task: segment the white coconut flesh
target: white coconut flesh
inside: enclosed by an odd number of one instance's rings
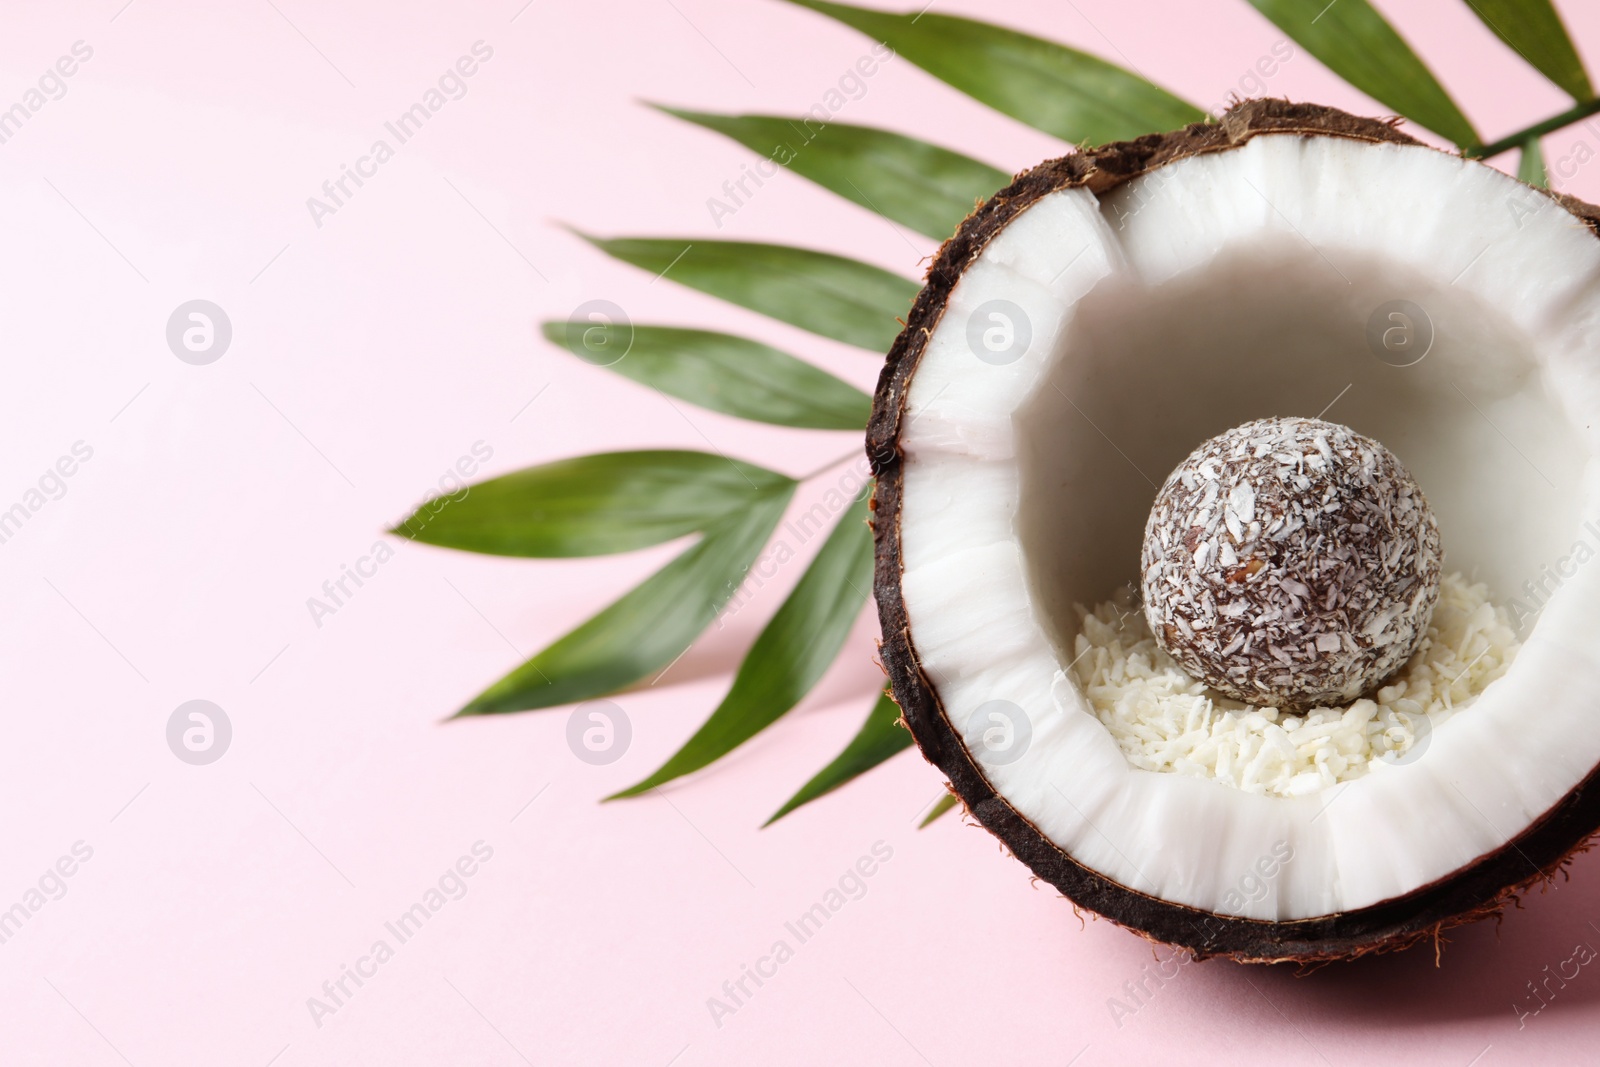
[[[984,730],[979,708],[1003,700],[1023,710],[1031,734],[1020,757],[974,759],[1000,796],[1074,860],[1142,894],[1220,913],[1275,921],[1311,918],[1373,905],[1435,882],[1512,839],[1562,799],[1600,760],[1600,566],[1585,562],[1600,549],[1600,357],[1600,240],[1560,205],[1491,168],[1423,147],[1263,133],[1240,148],[1174,161],[1098,198],[1083,188],[1043,196],[993,237],[957,285],[905,392],[901,512],[902,592],[913,650],[952,725],[965,738]],[[1438,516],[1447,571],[1462,571],[1514,614],[1523,644],[1497,681],[1434,731],[1416,758],[1297,796],[1258,795],[1204,777],[1134,767],[1092,707],[1071,667],[1084,619],[1074,606],[1103,604],[1136,577],[1143,527],[1160,481],[1200,441],[1252,418],[1324,414],[1384,443],[1415,476]],[[1372,313],[1397,298],[1422,306],[1435,331],[1427,357],[1405,368],[1377,358],[1364,337]],[[1030,340],[1010,363],[977,358],[968,326],[995,299],[1022,309]],[[1293,854],[1263,886],[1258,863]]]

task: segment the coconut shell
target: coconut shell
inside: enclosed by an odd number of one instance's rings
[[[940,249],[880,375],[867,437],[867,452],[874,474],[875,589],[881,624],[881,658],[906,723],[923,755],[947,776],[950,789],[970,814],[1033,872],[1079,906],[1158,942],[1182,948],[1198,958],[1221,956],[1244,962],[1320,963],[1435,941],[1449,927],[1495,915],[1525,891],[1548,880],[1600,830],[1600,765],[1595,768],[1562,800],[1499,849],[1473,859],[1444,879],[1369,907],[1305,920],[1275,922],[1234,917],[1169,902],[1118,883],[1076,861],[996,793],[948,718],[937,691],[921,667],[903,601],[900,519],[904,469],[900,446],[906,389],[957,282],[991,238],[1034,201],[1057,190],[1083,186],[1098,196],[1164,164],[1200,154],[1229,151],[1262,134],[1339,137],[1364,141],[1420,145],[1390,121],[1358,117],[1331,108],[1276,100],[1239,102],[1217,121],[1084,150],[1029,169],[975,210]],[[1547,190],[1548,194],[1600,236],[1600,207]]]

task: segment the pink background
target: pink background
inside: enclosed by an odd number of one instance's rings
[[[653,687],[618,698],[635,728],[632,748],[615,764],[593,768],[567,750],[565,709],[440,725],[466,697],[661,564],[675,549],[572,562],[493,559],[403,544],[349,602],[316,626],[305,605],[482,441],[490,474],[585,451],[658,446],[718,449],[798,475],[857,448],[852,435],[781,431],[682,406],[545,345],[534,326],[594,297],[618,301],[636,320],[711,326],[770,340],[868,388],[876,360],[609,262],[558,227],[560,221],[604,234],[715,234],[704,202],[751,157],[733,144],[640,107],[640,98],[714,110],[798,112],[818,101],[869,44],[845,28],[784,4],[714,0],[350,5],[110,0],[12,13],[0,42],[0,103],[10,105],[80,39],[94,56],[1,150],[2,510],[80,439],[94,455],[0,552],[3,616],[0,909],[20,899],[78,840],[94,854],[0,951],[4,1064],[1040,1063],[1119,1064],[1271,1056],[1302,1062],[1523,1063],[1580,1049],[1600,1018],[1600,977],[1584,966],[1536,1017],[1527,988],[1600,939],[1600,860],[1504,920],[1458,932],[1437,970],[1428,950],[1295,976],[1281,969],[1176,964],[1110,923],[1081,920],[980,831],[949,817],[923,833],[913,827],[941,785],[914,753],[762,832],[757,825],[846,742],[881,680],[865,616],[841,661],[799,710],[724,763],[655,797],[603,806],[597,799],[654,769],[716,704],[739,654],[802,568],[797,561]],[[1242,1],[951,2],[938,10],[978,14],[1122,61],[1204,106],[1222,101],[1282,36]],[[1386,0],[1383,6],[1489,137],[1563,109],[1565,98],[1490,36],[1460,2]],[[1062,147],[894,60],[838,116],[936,139],[1011,170],[1060,152]],[[825,246],[912,276],[934,245],[784,173],[726,221],[719,235]],[[478,39],[495,51],[453,101],[319,229],[304,205]],[[306,1005],[477,841],[494,851],[453,900],[319,1026]],[[168,314],[197,296],[219,302],[233,320],[233,347],[209,367],[179,363],[163,341]],[[198,697],[223,706],[235,736],[219,763],[189,767],[167,750],[164,726],[176,705]],[[893,852],[854,899],[805,945],[784,930],[880,840]],[[1265,84],[1269,93],[1381,113],[1299,51]],[[719,1026],[706,1003],[783,937],[796,954]],[[1566,3],[1566,18],[1600,70],[1600,9]],[[1550,137],[1551,163],[1600,143],[1599,125]],[[1600,169],[1567,164],[1557,185],[1600,199]]]

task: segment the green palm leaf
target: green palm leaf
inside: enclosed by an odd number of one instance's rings
[[[1594,95],[1589,78],[1559,15],[1550,0],[1466,0],[1469,6],[1483,23],[1530,64],[1579,102],[1590,100]]]
[[[782,489],[763,495],[744,511],[708,529],[701,540],[624,596],[489,687],[458,712],[457,716],[510,712],[555,706],[612,694],[670,665],[714,619],[739,585],[781,517],[797,483],[787,479]]]
[[[1365,0],[1250,0],[1253,6],[1337,75],[1403,116],[1465,148],[1480,143],[1473,126],[1422,61],[1390,24]]]
[[[872,533],[867,524],[868,503],[865,496],[847,509],[799,582],[750,649],[721,705],[683,747],[649,777],[607,799],[634,796],[708,765],[761,732],[794,707],[809,692],[837,656],[859,612],[871,583],[873,559]]]
[[[1206,120],[1205,112],[1135,74],[1096,57],[1056,43],[983,22],[923,11],[897,14],[817,0],[791,0],[802,6],[833,18],[893,48],[901,56],[968,95],[1020,121],[1072,143],[1125,140]]]
[[[906,315],[919,289],[917,284],[874,266],[834,255],[789,246],[696,239],[628,238],[602,239],[579,234],[596,247],[610,255],[652,273],[817,334],[877,352],[886,352],[901,329],[897,318]]]
[[[947,792],[937,801],[919,824],[919,829],[926,828],[955,806],[957,797]]]
[[[542,326],[545,337],[588,361],[595,361],[642,384],[706,408],[754,421],[802,428],[861,431],[865,426],[871,411],[871,398],[860,390],[802,360],[758,342],[722,333],[661,326],[610,324],[575,328],[569,322],[547,322]]]
[[[913,744],[910,732],[900,724],[900,709],[886,692],[879,697],[859,731],[842,752],[770,817],[764,825],[769,825],[796,809],[840,787]]]
[[[1545,163],[1539,138],[1535,137],[1525,142],[1521,149],[1518,174],[1519,179],[1532,185],[1543,187],[1548,185]]]
[[[563,460],[509,474],[467,487],[462,493],[431,499],[390,532],[429,544],[489,554],[542,558],[595,556],[624,552],[654,545],[722,524],[755,504],[792,493],[794,480],[754,465],[708,453],[664,450],[605,453]]]
[[[664,112],[725,135],[764,157],[867,209],[929,237],[944,241],[975,206],[1011,181],[1008,173],[944,148],[889,131],[834,122],[822,123],[806,116],[722,115],[661,107]]]

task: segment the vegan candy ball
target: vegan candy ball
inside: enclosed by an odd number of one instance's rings
[[[1423,640],[1439,593],[1441,558],[1438,525],[1418,485],[1384,446],[1340,424],[1305,418],[1274,418],[1247,423],[1206,441],[1175,469],[1161,488],[1147,523],[1141,563],[1144,612],[1158,644],[1189,674],[1229,697],[1252,704],[1292,710],[1344,705],[1376,688],[1407,661]]]

